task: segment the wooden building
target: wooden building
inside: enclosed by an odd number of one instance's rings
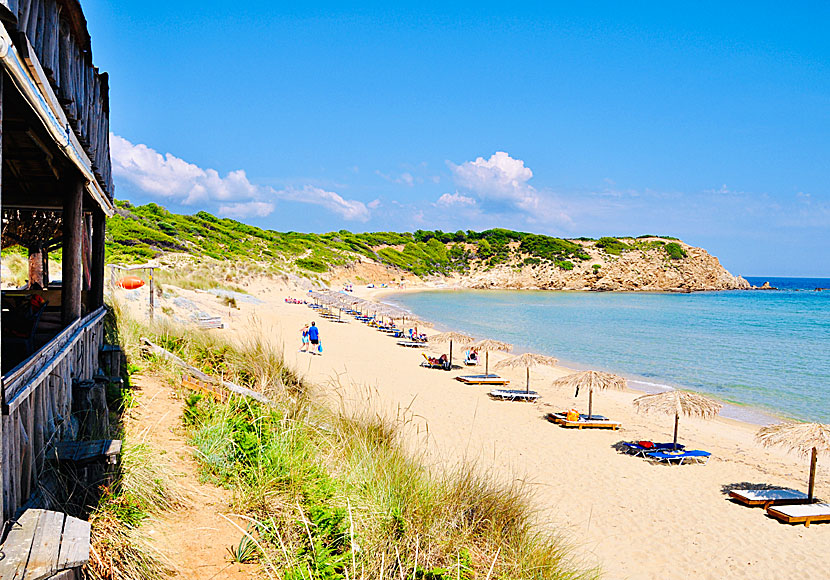
[[[72,422],[72,384],[90,379],[98,368],[98,356],[103,340],[104,241],[106,218],[114,213],[109,141],[108,76],[93,65],[90,35],[78,0],[0,0],[0,131],[2,230],[2,246],[21,245],[29,251],[29,283],[23,289],[3,291],[2,332],[2,415],[0,468],[0,513],[4,524],[35,500],[45,508],[40,476],[57,442],[76,437]],[[49,253],[61,248],[61,280],[49,280]]]

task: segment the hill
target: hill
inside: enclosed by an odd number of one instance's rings
[[[175,214],[156,204],[133,206],[127,201],[117,201],[118,213],[108,222],[107,253],[109,262],[135,263],[174,253],[225,261],[253,261],[272,272],[294,272],[337,282],[348,279],[357,282],[374,279],[361,275],[366,274],[394,279],[398,276],[435,277],[446,278],[461,286],[481,288],[499,287],[592,290],[712,290],[750,287],[743,279],[729,274],[714,257],[673,237],[647,235],[634,238],[613,237],[565,239],[504,229],[450,232],[436,231],[354,233],[344,230],[320,234],[266,230],[203,212],[192,215]]]

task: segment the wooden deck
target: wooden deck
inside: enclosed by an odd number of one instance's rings
[[[2,546],[3,557],[0,561],[0,577],[4,580],[39,580],[49,578],[67,580],[76,578],[74,571],[89,560],[91,526],[88,522],[57,512],[38,509],[29,509],[24,512],[18,520],[12,523],[11,528]]]

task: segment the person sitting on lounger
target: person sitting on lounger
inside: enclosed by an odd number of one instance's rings
[[[476,347],[472,347],[465,351],[465,365],[478,365],[478,350]]]

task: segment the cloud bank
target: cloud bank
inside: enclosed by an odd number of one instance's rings
[[[244,170],[232,171],[223,176],[213,169],[204,169],[168,153],[163,155],[143,144],[135,144],[115,134],[111,134],[110,138],[113,172],[116,178],[123,179],[150,196],[186,205],[216,207],[215,211],[221,216],[242,219],[248,217],[265,217],[273,213],[278,202],[292,202],[316,205],[349,221],[368,221],[371,210],[362,201],[345,199],[337,193],[311,185],[278,189],[251,183]]]

